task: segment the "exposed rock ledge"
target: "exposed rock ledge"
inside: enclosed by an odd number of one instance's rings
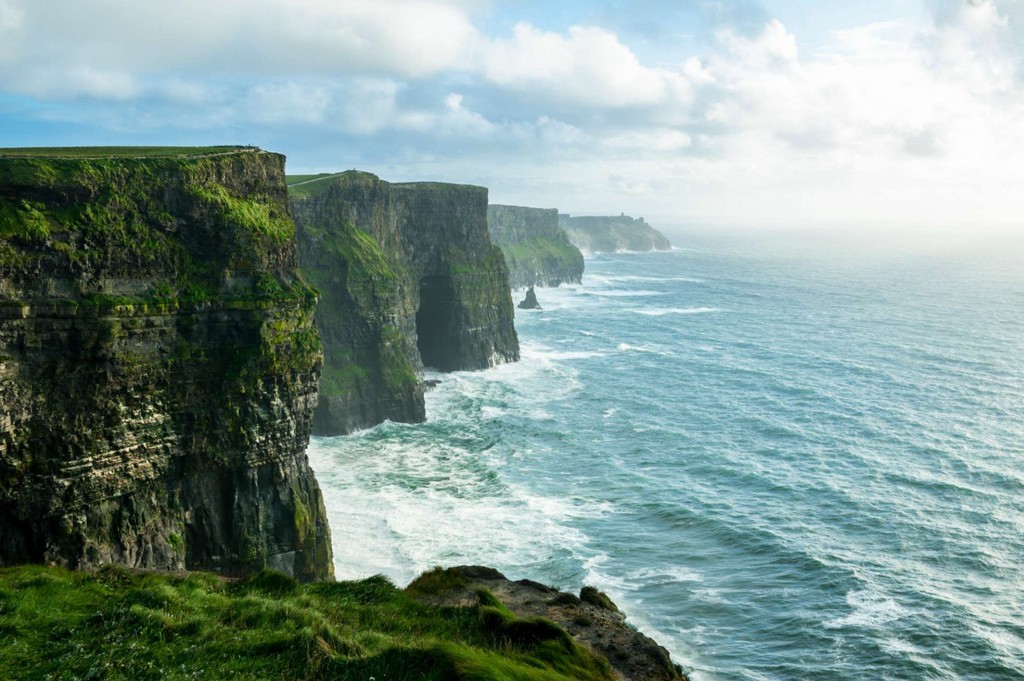
[[[497,598],[516,616],[522,618],[540,617],[554,622],[579,643],[607,660],[617,678],[626,681],[685,681],[687,677],[679,666],[673,663],[667,650],[652,639],[628,625],[625,617],[605,594],[591,587],[584,587],[579,597],[529,580],[511,581],[495,569],[479,566],[462,566],[426,573],[409,585],[408,590],[424,601],[441,606],[472,607],[482,603],[480,593],[483,589]]]

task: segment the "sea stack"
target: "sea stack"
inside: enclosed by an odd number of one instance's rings
[[[542,309],[536,297],[535,289],[532,285],[527,291],[524,299],[518,304],[518,308],[529,310]]]

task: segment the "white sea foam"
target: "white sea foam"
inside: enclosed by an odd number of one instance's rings
[[[693,570],[681,565],[666,565],[653,568],[641,568],[630,573],[628,578],[630,581],[653,582],[703,582],[703,576],[700,572]]]
[[[824,627],[830,629],[849,627],[872,629],[880,629],[892,622],[898,620],[907,615],[907,611],[890,597],[882,592],[872,589],[849,591],[846,595],[847,605],[853,610],[844,617],[832,619],[823,623]]]
[[[699,283],[705,283],[704,279],[683,276],[661,277],[657,277],[637,275],[593,275],[588,277],[605,283],[618,282],[676,282]]]
[[[683,308],[642,308],[629,310],[630,312],[641,315],[657,317],[671,315],[689,315],[720,312],[721,308],[707,307],[685,307]]]
[[[542,350],[537,348],[533,348],[527,351],[521,351],[521,355],[527,359],[560,360],[589,359],[604,356],[606,353],[599,351],[570,351]]]
[[[650,290],[625,290],[611,289],[603,290],[598,289],[594,290],[585,290],[581,292],[584,295],[603,297],[657,297],[667,295],[667,292]]]
[[[616,349],[620,352],[629,352],[644,353],[667,356],[667,353],[663,351],[650,346],[638,346],[625,343],[618,344]]]
[[[548,498],[528,492],[525,488],[505,485],[476,456],[444,446],[426,446],[421,442],[373,442],[352,438],[313,438],[309,450],[310,461],[321,483],[336,549],[336,575],[341,579],[360,578],[379,573],[404,584],[434,564],[494,564],[498,567],[542,563],[562,547],[586,545],[587,537],[562,521],[575,515],[605,512],[602,506]]]

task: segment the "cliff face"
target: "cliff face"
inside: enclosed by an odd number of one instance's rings
[[[149,568],[200,569],[235,575],[270,566],[307,581],[332,577],[330,537],[320,491],[305,457],[323,352],[312,320],[317,296],[297,275],[293,224],[288,216],[282,157],[250,148],[178,155],[149,150],[143,156],[91,157],[82,150],[44,151],[21,157],[0,151],[0,563],[49,562],[80,569],[110,563]]]
[[[325,435],[342,434],[386,420],[409,422],[424,420],[422,371],[423,364],[444,371],[481,369],[519,358],[505,259],[489,239],[486,218],[487,190],[479,187],[432,183],[390,184],[370,174],[353,171],[291,185],[291,210],[298,226],[301,268],[321,290],[322,300],[317,319],[325,343],[325,368],[314,432]]]
[[[671,245],[667,238],[645,222],[643,218],[633,218],[629,216],[599,216],[573,217],[561,213],[558,218],[570,241],[584,253],[627,251],[671,250]]]
[[[488,222],[492,239],[502,250],[509,268],[511,287],[518,288],[537,286],[557,286],[563,283],[581,283],[584,269],[584,258],[578,248],[569,242],[568,236],[559,225],[557,210],[498,205],[490,205],[488,209]]]
[[[416,344],[416,316],[418,289],[411,270],[406,266],[398,231],[398,220],[389,187],[369,174],[347,173],[344,178],[319,188],[315,194],[302,198],[292,197],[292,212],[299,229],[299,257],[305,276],[322,292],[316,322],[323,338],[326,359],[321,383],[320,402],[314,421],[314,432],[321,434],[341,434],[376,424],[386,419],[401,422],[417,422],[425,419],[423,386],[417,374],[422,368]]]

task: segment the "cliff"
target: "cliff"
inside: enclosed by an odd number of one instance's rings
[[[487,190],[480,187],[434,183],[391,184],[367,173],[353,171],[335,175],[293,178],[290,188],[292,213],[298,227],[300,265],[304,273],[321,291],[322,299],[316,318],[324,339],[325,363],[320,405],[314,423],[314,433],[326,435],[342,434],[383,421],[415,422],[424,420],[422,369],[424,365],[444,371],[475,370],[518,359],[518,341],[513,324],[513,310],[506,265],[500,250],[491,243],[487,228]]]
[[[563,283],[581,283],[584,269],[583,254],[570,242],[566,233],[559,225],[558,210],[499,205],[489,205],[488,210],[488,223],[492,239],[503,251],[510,273],[510,283],[513,288],[524,288],[534,286],[557,286]]]
[[[564,214],[559,214],[559,223],[566,232],[570,241],[584,253],[627,251],[671,250],[671,245],[667,238],[640,218],[635,219],[629,216],[596,216],[574,217]]]
[[[208,570],[230,575],[272,567],[307,581],[330,578],[333,572],[329,532],[320,492],[305,455],[323,354],[313,318],[317,295],[297,274],[294,225],[289,217],[282,156],[248,148],[210,149],[112,149],[0,150],[0,563],[43,562],[84,569],[107,563],[149,568]]]

